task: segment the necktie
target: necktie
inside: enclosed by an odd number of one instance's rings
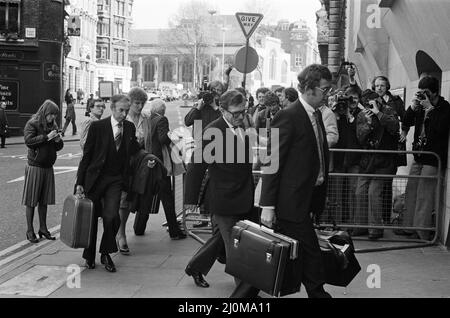
[[[318,178],[317,183],[320,184],[323,182],[325,171],[325,160],[323,147],[324,139],[322,128],[323,123],[322,120],[322,115],[320,111],[321,110],[318,110],[314,112],[314,117],[315,117],[318,136],[317,140],[318,146],[319,155],[320,163],[320,169]]]
[[[118,129],[114,138],[115,143],[116,147],[117,152],[118,151],[120,147],[122,139],[123,127],[123,123],[121,122],[119,122],[117,126],[118,128]]]

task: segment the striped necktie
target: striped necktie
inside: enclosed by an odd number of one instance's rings
[[[123,129],[123,123],[121,122],[119,122],[117,126],[118,128],[118,129],[114,137],[114,139],[117,152],[118,151],[120,147],[122,139]]]
[[[314,118],[315,116],[317,130],[318,134],[317,139],[319,155],[320,163],[320,169],[318,179],[318,184],[320,184],[323,182],[325,173],[325,159],[323,146],[324,142],[324,137],[322,129],[323,124],[322,115],[319,109],[314,112]]]

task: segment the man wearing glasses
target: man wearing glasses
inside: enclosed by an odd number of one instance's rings
[[[324,290],[325,276],[321,253],[317,237],[314,230],[312,216],[321,214],[325,205],[328,177],[329,154],[325,129],[319,107],[324,103],[331,88],[332,75],[327,67],[315,63],[306,67],[298,76],[300,96],[298,100],[277,113],[272,121],[271,128],[279,130],[279,143],[271,146],[272,160],[279,160],[279,169],[274,173],[266,173],[263,166],[262,189],[260,204],[262,208],[261,221],[264,225],[271,227],[276,224],[275,231],[288,236],[299,241],[300,257],[294,261],[293,266],[287,270],[283,293],[288,294],[297,292],[300,288],[300,282],[304,285],[309,298],[327,298],[332,297]]]
[[[202,147],[198,147],[192,157],[194,163],[188,166],[185,182],[186,186],[184,200],[185,208],[192,209],[196,207],[202,179],[197,176],[202,176],[207,168],[210,175],[208,190],[212,195],[208,196],[208,201],[213,223],[217,226],[223,239],[227,251],[232,248],[231,237],[231,230],[238,221],[245,219],[255,220],[252,216],[254,193],[254,185],[252,173],[252,157],[249,151],[249,144],[243,128],[246,101],[244,96],[237,90],[231,90],[224,93],[220,99],[220,104],[222,116],[206,127],[203,136]],[[233,293],[232,297],[247,297],[256,296],[258,291],[253,289],[248,284],[243,283],[238,285]],[[215,139],[215,153],[212,153],[209,143],[213,142],[213,135]],[[240,161],[239,149],[244,149],[245,153],[244,160]],[[186,273],[191,276],[195,275],[193,269],[188,266]],[[208,283],[203,282],[201,287],[207,287]],[[233,137],[233,143],[226,142]]]
[[[90,110],[89,117],[81,124],[81,128],[80,145],[82,150],[83,150],[87,137],[89,127],[91,126],[92,122],[99,120],[100,120],[103,114],[105,107],[103,100],[99,99],[95,99],[94,102],[90,104],[89,112]]]

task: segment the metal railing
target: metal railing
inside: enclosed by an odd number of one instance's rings
[[[439,156],[432,152],[404,151],[365,150],[355,149],[330,149],[331,153],[387,154],[391,156],[403,154],[410,155],[429,155],[436,158],[438,165],[436,174],[429,176],[402,174],[330,172],[329,177],[327,200],[326,208],[319,219],[319,227],[338,228],[362,232],[367,230],[388,232],[393,230],[434,232],[432,239],[428,240],[413,238],[398,238],[388,233],[389,238],[378,238],[376,242],[382,242],[382,246],[385,242],[404,243],[396,245],[361,249],[356,250],[357,253],[422,247],[436,244],[441,218],[441,189],[442,183],[441,162]],[[393,203],[404,195],[409,181],[429,180],[435,185],[434,198],[434,225],[427,227],[415,226],[404,223],[405,211],[396,211],[393,207]],[[211,226],[196,229],[191,226],[192,222],[204,221],[210,223],[210,215],[203,215],[197,211],[186,211],[183,207],[182,194],[176,197],[176,206],[187,234],[203,244],[205,240],[197,234],[211,234]],[[183,178],[178,178],[175,182],[175,191],[183,191]],[[255,187],[260,176],[261,171],[254,171]],[[369,237],[353,236],[353,240],[368,240]]]

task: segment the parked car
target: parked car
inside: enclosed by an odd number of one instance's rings
[[[154,93],[150,92],[151,93],[147,93],[148,97],[148,100],[151,101],[156,99],[160,99],[161,97],[158,95]]]

